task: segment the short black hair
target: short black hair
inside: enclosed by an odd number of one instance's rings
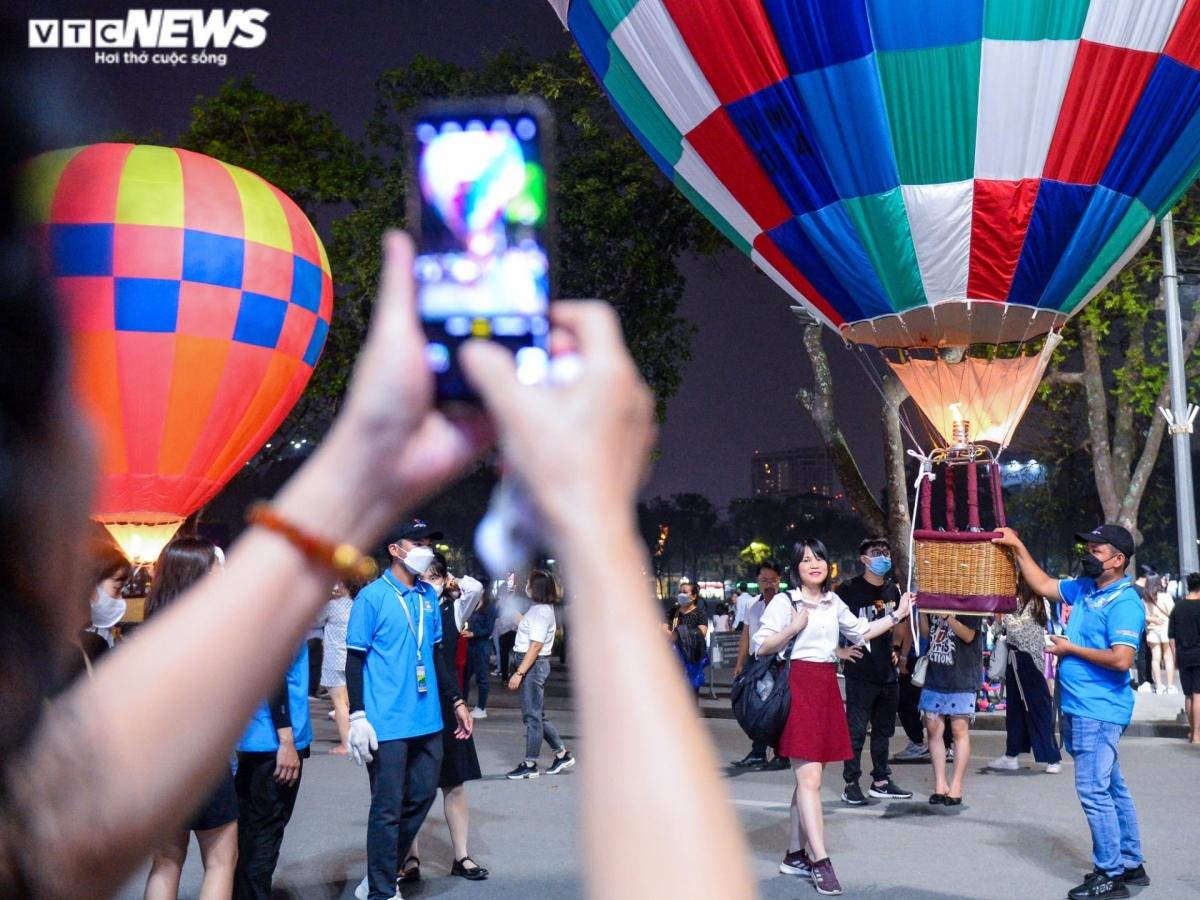
[[[823,592],[831,591],[832,584],[832,567],[826,547],[820,540],[813,538],[805,538],[796,543],[794,547],[792,562],[789,573],[794,583],[798,588],[802,584],[799,573],[799,565],[805,554],[809,549],[819,559],[827,563],[827,574],[821,586]]]
[[[869,550],[877,548],[890,550],[890,544],[887,538],[882,536],[872,536],[865,539],[859,543],[859,556],[865,555]]]
[[[1200,591],[1200,572],[1195,572],[1187,574],[1186,578],[1186,585],[1189,593]]]
[[[769,558],[759,563],[758,571],[765,569],[772,571],[777,575],[782,577],[783,573],[783,566],[776,558]]]

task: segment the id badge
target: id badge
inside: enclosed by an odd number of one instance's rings
[[[426,670],[424,664],[420,663],[416,667],[417,688],[419,694],[423,694],[427,692],[428,688],[426,676]]]

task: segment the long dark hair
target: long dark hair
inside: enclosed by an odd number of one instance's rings
[[[533,569],[529,576],[530,593],[532,602],[536,604],[557,604],[561,601],[557,584],[552,574],[545,569]]]
[[[424,574],[426,578],[432,577],[441,578],[444,582],[449,576],[447,558],[441,552],[435,551],[432,562]],[[457,599],[461,592],[456,589],[452,590],[444,587],[441,600],[452,600]]]
[[[1019,575],[1017,585],[1019,607],[1018,611],[1023,613],[1027,608],[1030,612],[1031,616],[1042,628],[1048,628],[1048,618],[1043,598],[1037,595],[1026,580],[1023,575]]]
[[[196,583],[209,573],[217,559],[215,544],[207,539],[197,538],[179,538],[167,544],[155,566],[153,582],[145,606],[147,618],[160,612],[171,604]]]
[[[802,584],[799,572],[800,563],[804,556],[806,551],[811,550],[813,555],[827,564],[827,574],[821,586],[822,593],[830,591],[832,586],[832,567],[826,547],[820,540],[813,538],[805,538],[795,544],[789,574],[798,590]]]

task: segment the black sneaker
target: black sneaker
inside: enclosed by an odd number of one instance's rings
[[[766,758],[762,756],[758,756],[751,752],[746,755],[742,760],[730,762],[733,767],[744,768],[757,768],[763,766],[766,762]]]
[[[1126,867],[1120,881],[1127,885],[1142,886],[1148,886],[1150,883],[1150,879],[1145,869],[1144,864],[1140,864],[1136,867],[1132,868]]]
[[[860,806],[867,805],[867,800],[857,782],[847,782],[840,799],[849,806]]]
[[[1120,900],[1131,896],[1127,887],[1120,876],[1109,876],[1106,872],[1094,871],[1086,877],[1083,883],[1072,889],[1068,893],[1069,900]]]
[[[883,786],[873,784],[869,787],[868,794],[872,798],[888,800],[907,800],[912,798],[912,792],[903,790],[897,786],[889,779]]]
[[[776,755],[771,761],[764,764],[760,768],[764,771],[780,771],[790,769],[790,763],[788,759]]]
[[[576,759],[567,751],[560,757],[556,757],[554,761],[548,768],[546,772],[547,775],[553,775],[558,774],[576,764]]]
[[[536,763],[523,762],[517,767],[508,773],[506,777],[513,780],[528,779],[540,777]]]

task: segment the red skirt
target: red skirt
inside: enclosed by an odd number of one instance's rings
[[[851,759],[852,751],[845,709],[838,685],[835,664],[792,660],[789,681],[791,701],[790,711],[778,750],[779,755],[787,758],[826,763]]]

